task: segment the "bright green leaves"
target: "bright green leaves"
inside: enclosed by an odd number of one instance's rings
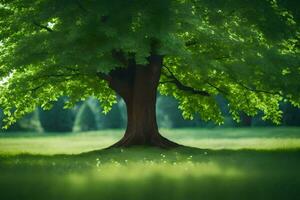
[[[272,7],[276,12],[279,16],[281,16],[284,21],[286,21],[287,24],[291,26],[296,26],[297,24],[295,20],[293,15],[287,10],[283,8],[281,8],[278,4],[277,0],[271,0],[270,3]]]
[[[187,41],[187,48],[180,48],[180,53],[174,53],[166,57],[164,64],[171,70],[182,83],[198,90],[204,90],[210,93],[210,97],[197,96],[177,90],[176,86],[168,81],[168,77],[163,74],[160,89],[163,94],[172,95],[178,99],[183,115],[187,118],[192,118],[196,114],[200,114],[202,119],[215,121],[219,124],[222,120],[222,114],[219,110],[216,96],[221,96],[227,100],[232,117],[238,122],[242,111],[252,117],[260,112],[264,113],[263,119],[272,121],[278,124],[281,120],[281,112],[278,104],[284,99],[294,103],[299,101],[299,82],[300,74],[298,70],[300,65],[299,42],[299,33],[295,31],[294,23],[287,23],[293,16],[282,9],[272,7],[270,2],[255,1],[248,7],[240,7],[243,3],[248,6],[249,2],[232,0],[231,3],[222,1],[203,1],[193,8],[195,13],[199,16],[198,20],[191,20],[189,26],[185,26],[185,32],[177,33],[178,41]],[[274,36],[269,35],[273,30],[269,27],[279,25],[286,28],[284,32],[275,31],[278,27],[274,27]],[[260,5],[257,9],[256,16],[253,16],[255,4]],[[272,24],[275,17],[284,21]],[[266,16],[260,9],[264,9],[268,15]]]
[[[108,112],[115,101],[116,103],[116,97],[113,92],[103,80],[99,80],[95,75],[79,73],[71,70],[55,68],[53,67],[47,71],[37,69],[33,67],[29,70],[22,72],[15,71],[6,83],[3,84],[0,89],[1,93],[0,106],[4,109],[4,113],[7,117],[5,121],[7,125],[10,125],[27,113],[29,113],[35,110],[37,106],[41,106],[44,109],[51,109],[53,102],[57,101],[62,96],[68,96],[68,101],[66,104],[66,109],[74,106],[76,102],[87,99],[91,96],[95,96],[99,100],[102,105],[104,112]]]
[[[0,0],[0,105],[6,113],[8,124],[39,106],[47,109],[61,96],[69,96],[69,103],[65,106],[70,107],[76,102],[92,95],[97,97],[102,102],[104,112],[108,112],[115,99],[115,95],[105,82],[97,78],[96,72],[108,73],[118,67],[127,67],[123,59],[117,58],[111,52],[123,52],[125,59],[135,59],[136,64],[147,65],[147,57],[153,53],[164,55],[164,63],[183,84],[200,91],[208,92],[210,96],[201,96],[178,90],[174,84],[170,83],[166,74],[162,75],[160,90],[163,94],[175,96],[186,119],[191,118],[196,114],[200,114],[202,119],[222,123],[223,118],[217,98],[221,96],[227,100],[233,118],[238,120],[241,112],[253,116],[262,110],[265,119],[270,119],[277,124],[280,120],[279,102],[284,99],[299,107],[300,99],[300,86],[299,15],[299,5],[298,1],[278,0],[213,0],[112,0],[108,1],[84,0],[75,1],[69,0]],[[163,73],[170,73],[164,67]]]
[[[162,83],[159,88],[160,93],[164,95],[172,95],[178,100],[179,104],[179,109],[182,110],[183,117],[186,119],[192,119],[199,114],[201,118],[206,121],[210,120],[214,121],[219,124],[223,123],[223,118],[215,96],[217,96],[218,92],[216,88],[211,86],[212,84],[209,79],[209,77],[204,77],[199,73],[193,73],[192,68],[187,67],[183,68],[176,66],[181,62],[175,58],[166,58],[164,64],[163,73],[162,77],[161,82]],[[170,74],[171,72],[176,75],[176,77],[180,82],[186,86],[194,88],[197,91],[204,91],[208,92],[211,96],[209,97],[191,93],[190,91],[183,91],[179,90],[176,86],[166,75]]]
[[[261,110],[263,113],[263,120],[269,120],[277,124],[281,123],[281,116],[282,112],[279,107],[279,103],[282,99],[282,97],[278,95],[268,93],[268,91],[253,91],[248,88],[239,84],[232,84],[230,88],[230,95],[227,95],[226,98],[228,101],[229,110],[234,120],[240,121],[240,113],[241,111],[245,113],[249,116],[256,116]]]

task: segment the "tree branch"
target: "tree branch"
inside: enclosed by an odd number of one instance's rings
[[[43,87],[45,84],[46,86],[46,82],[43,82],[43,83],[31,89],[27,90],[28,91],[32,91],[30,92],[34,93],[39,89]]]
[[[210,96],[210,94],[208,92],[204,91],[198,90],[189,86],[187,86],[180,82],[172,72],[170,69],[165,66],[164,67],[166,68],[170,75],[164,73],[164,74],[166,77],[172,79],[164,82],[159,82],[162,84],[171,83],[176,85],[177,89],[188,92],[192,94],[195,94],[205,96]]]
[[[52,77],[56,78],[67,77],[63,79],[65,80],[63,81],[67,81],[69,80],[74,76],[78,76],[83,75],[85,74],[76,73],[78,74],[49,74],[41,75],[33,80],[33,79],[30,81],[35,81],[39,79],[46,78],[54,78]],[[43,79],[41,84],[33,88],[30,88],[24,91],[32,91],[30,92],[34,93],[41,88],[48,84],[48,82]]]
[[[229,95],[228,94],[227,92],[223,90],[211,83],[207,81],[206,83],[210,86],[214,88],[221,93],[225,95]]]
[[[256,89],[255,89],[243,84],[244,83],[238,82],[236,82],[237,84],[246,89],[253,92],[260,93],[264,93],[274,95],[278,95],[285,98],[283,95],[278,92],[273,92],[264,90]]]

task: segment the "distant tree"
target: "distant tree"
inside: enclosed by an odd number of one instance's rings
[[[119,97],[118,106],[120,110],[121,116],[121,123],[122,121],[121,125],[121,129],[122,128],[126,127],[127,123],[127,116],[128,112],[127,114],[126,104],[122,98],[120,98]]]
[[[58,101],[54,103],[52,108],[49,110],[45,110],[39,109],[39,116],[41,124],[45,132],[68,132],[72,131],[75,116],[73,111],[69,109],[64,109],[65,101],[66,103],[66,99],[67,98],[63,97],[58,100]]]
[[[100,120],[100,128],[103,129],[112,129],[121,128],[124,123],[123,122],[122,115],[118,104],[114,104],[116,105],[113,105],[111,110],[109,113],[105,114],[98,112],[98,113]]]
[[[41,132],[42,130],[42,128],[39,119],[38,111],[37,110],[33,112],[24,116],[24,117],[20,119],[15,123],[7,129],[1,131],[18,132],[30,131],[33,132]],[[0,110],[0,126],[2,126],[2,122],[3,114],[2,110]]]
[[[82,104],[87,103],[89,104],[90,108],[94,114],[97,129],[102,129],[101,124],[102,118],[102,114],[104,114],[100,111],[102,110],[99,100],[94,97],[90,97],[90,98],[85,101],[85,102],[81,102],[81,104],[78,108],[77,110],[77,114]]]
[[[220,108],[220,110],[224,118],[224,123],[221,125],[219,126],[224,127],[237,127],[239,126],[239,122],[238,121],[233,119],[230,112],[230,109],[228,100],[223,97],[222,95],[218,95],[217,97],[216,95],[216,101]]]
[[[252,119],[251,126],[256,127],[271,127],[275,125],[274,123],[271,123],[273,122],[267,119],[262,119],[262,118],[264,114],[261,112],[259,113],[255,116]]]
[[[97,128],[100,129],[107,129],[122,128],[124,125],[124,119],[123,117],[120,109],[121,105],[118,103],[113,105],[111,111],[108,113],[104,114],[102,109],[98,100],[94,98],[90,98],[88,101],[89,104],[91,108],[94,113],[96,122],[97,122]]]
[[[245,127],[250,127],[252,124],[252,120],[253,116],[250,116],[246,114],[243,112],[241,113],[240,114],[240,121],[239,125]]]
[[[232,118],[239,121],[241,111],[252,117],[262,111],[264,119],[268,119],[276,123],[280,123],[282,114],[278,103],[284,100],[300,107],[300,75],[299,71],[300,59],[299,25],[300,19],[299,9],[300,1],[294,0],[150,0],[112,0],[108,1],[90,0],[86,1],[80,0],[73,1],[57,0],[0,0],[0,78],[0,107],[3,108],[9,124],[39,106],[46,107],[61,96],[69,96],[71,101],[70,107],[80,100],[93,96],[100,100],[105,112],[116,102],[116,93],[123,98],[127,108],[128,123],[124,137],[113,146],[149,145],[166,148],[179,146],[160,135],[158,128],[155,109],[157,90],[164,95],[174,96],[179,101],[179,107],[185,119],[192,119],[199,114],[202,120],[210,120],[221,125],[224,121],[224,116],[215,97],[221,95],[227,100]]]
[[[298,108],[293,107],[292,105],[288,103],[283,105],[283,123],[281,123],[285,126],[300,126],[300,109]]]
[[[96,125],[95,115],[90,106],[87,101],[86,103],[82,104],[76,116],[76,120],[75,121],[73,130],[76,132],[82,131],[86,131],[95,130],[97,129],[97,123]]]
[[[157,108],[156,106],[157,112],[158,125],[159,127],[168,128],[176,128],[189,127],[202,126],[206,124],[202,123],[199,119],[188,120],[184,120],[182,114],[178,109],[179,104],[178,103],[174,98],[166,96],[159,96],[157,102]]]

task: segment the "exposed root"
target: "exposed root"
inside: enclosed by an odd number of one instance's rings
[[[169,140],[159,134],[155,134],[153,137],[147,140],[143,139],[138,139],[134,137],[126,136],[125,136],[120,140],[116,143],[109,147],[110,148],[117,148],[121,147],[123,148],[137,146],[144,146],[157,147],[165,149],[170,149],[178,147],[182,147],[183,146],[179,144]]]

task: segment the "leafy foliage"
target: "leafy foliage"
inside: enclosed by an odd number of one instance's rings
[[[228,101],[232,117],[239,122],[239,113],[242,111],[248,115],[253,116],[262,111],[265,118],[279,124],[282,113],[279,108],[279,101],[289,101],[295,106],[300,106],[299,81],[300,76],[299,25],[299,2],[286,0],[169,0],[118,0],[104,1],[88,0],[84,1],[56,0],[0,0],[0,107],[4,109],[6,125],[10,125],[25,114],[33,111],[38,106],[48,109],[62,96],[67,96],[71,99],[65,106],[72,107],[75,102],[83,100],[90,96],[95,96],[100,101],[106,113],[116,101],[116,97],[105,81],[100,79],[96,73],[107,73],[118,67],[125,67],[119,60],[115,59],[112,52],[124,52],[127,59],[133,58],[137,64],[145,65],[153,47],[156,54],[164,55],[164,67],[159,90],[162,94],[174,96],[177,100],[185,118],[193,119],[197,113],[204,120],[212,120],[219,124],[223,123],[224,118],[216,99],[216,95],[221,95]],[[182,91],[168,81],[170,71],[182,82],[191,87],[208,92],[210,96],[201,96]]]

